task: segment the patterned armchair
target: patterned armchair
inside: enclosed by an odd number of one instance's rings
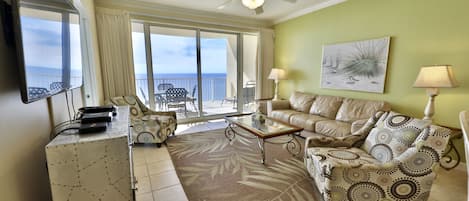
[[[169,135],[174,134],[177,127],[177,121],[175,112],[158,112],[151,110],[144,105],[136,96],[120,96],[118,97],[114,97],[110,99],[110,103],[117,106],[128,105],[130,106],[130,110],[132,129],[132,138],[135,143],[156,143],[158,147],[167,139]]]
[[[356,147],[311,147],[306,149],[305,161],[308,171],[313,178],[322,196],[325,201],[340,201],[344,200],[357,201],[377,200],[382,201],[400,200],[404,201],[427,200],[429,196],[431,187],[436,175],[436,171],[439,167],[439,162],[449,140],[451,130],[433,125],[428,121],[413,118],[393,112],[389,112],[382,115],[366,138],[365,142],[360,148]],[[362,132],[367,131],[363,128]]]

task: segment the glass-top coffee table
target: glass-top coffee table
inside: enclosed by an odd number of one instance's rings
[[[259,147],[262,155],[261,162],[265,165],[265,143],[280,144],[286,144],[286,148],[288,152],[295,156],[301,153],[301,145],[297,138],[300,134],[303,128],[298,127],[284,123],[278,121],[270,118],[262,114],[239,114],[241,115],[226,116],[225,120],[229,123],[227,128],[225,130],[225,136],[231,141],[237,136],[249,139],[256,139],[257,137]],[[270,138],[278,137],[281,136],[290,136],[284,141],[272,141],[266,140]],[[238,127],[249,132],[253,136],[249,136],[236,131],[237,130],[233,129]]]

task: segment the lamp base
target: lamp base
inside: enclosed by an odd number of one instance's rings
[[[279,81],[277,80],[275,80],[275,90],[273,100],[280,100],[278,97],[278,85]]]
[[[428,88],[427,90],[427,94],[429,97],[427,104],[424,111],[424,120],[429,120],[431,121],[434,114],[435,113],[434,104],[435,97],[439,94],[438,88]]]

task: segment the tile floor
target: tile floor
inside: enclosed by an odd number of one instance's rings
[[[182,186],[176,174],[175,169],[166,147],[157,148],[156,146],[137,146],[134,150],[134,159],[135,175],[138,181],[138,190],[136,194],[137,201],[184,201],[188,200],[185,194]],[[467,180],[465,165],[461,165],[451,171],[447,171],[440,168],[437,179],[433,185],[429,201],[463,201],[467,200]],[[202,123],[179,125],[175,135],[186,134],[205,131],[209,130],[225,128],[227,126],[223,120],[211,121],[207,123]]]
[[[154,145],[146,145],[142,146],[136,146],[134,149],[134,165],[135,175],[138,181],[136,195],[136,201],[184,201],[188,200],[177,176],[174,167],[167,149],[164,145],[160,148],[158,148]],[[175,135],[179,135],[216,129],[226,128],[225,122],[221,120],[217,121],[211,121],[208,123],[199,123],[179,125]]]

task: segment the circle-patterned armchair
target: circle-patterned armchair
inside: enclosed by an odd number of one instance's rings
[[[306,148],[305,162],[308,171],[314,180],[325,201],[336,201],[348,200],[353,201],[380,200],[423,201],[428,199],[433,181],[440,164],[439,162],[449,140],[451,131],[445,128],[431,125],[429,121],[417,119],[393,112],[389,112],[382,115],[378,121],[365,133],[357,133],[357,135],[368,134],[364,143],[361,147],[316,147]],[[309,143],[307,138],[306,145]]]
[[[167,139],[170,134],[174,135],[177,125],[176,112],[164,112],[154,111],[145,106],[136,96],[119,96],[117,97],[112,97],[109,102],[114,105],[119,106],[128,105],[130,108],[130,114],[132,130],[131,134],[133,139],[134,143],[156,143],[158,147]]]

